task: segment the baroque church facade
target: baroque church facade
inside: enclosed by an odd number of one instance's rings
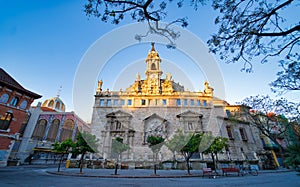
[[[91,133],[96,135],[99,140],[99,148],[100,154],[105,159],[113,159],[113,155],[111,147],[113,139],[119,138],[131,148],[121,154],[122,162],[127,164],[132,168],[151,162],[153,158],[153,154],[148,146],[146,141],[148,136],[154,135],[163,137],[166,141],[171,139],[175,133],[179,130],[186,134],[191,133],[210,132],[215,136],[220,136],[228,138],[230,146],[228,150],[219,155],[219,160],[225,163],[234,162],[238,163],[246,161],[250,161],[258,163],[257,153],[263,149],[258,131],[250,126],[244,123],[231,122],[228,118],[229,113],[237,110],[242,106],[230,105],[225,101],[214,96],[214,89],[210,86],[208,82],[204,82],[204,91],[186,91],[183,86],[174,81],[171,72],[164,75],[160,66],[162,61],[152,42],[152,47],[145,61],[146,63],[145,79],[141,79],[141,76],[137,73],[135,82],[123,91],[118,91],[102,90],[102,79],[98,83],[98,87],[96,91],[91,126]],[[163,146],[159,154],[159,159],[161,162],[172,160],[173,156],[172,152]],[[209,155],[204,155],[199,153],[191,160],[195,162],[207,164],[212,161]],[[181,160],[184,158],[177,152],[176,159]]]

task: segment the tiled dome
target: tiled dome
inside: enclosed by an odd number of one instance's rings
[[[43,102],[42,107],[46,107],[54,110],[58,112],[65,112],[65,105],[63,101],[58,97],[54,97],[49,99],[48,99]]]

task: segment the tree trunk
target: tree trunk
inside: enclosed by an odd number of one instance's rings
[[[57,172],[60,172],[60,169],[63,158],[64,154],[62,154],[59,161],[58,168]]]
[[[186,162],[188,175],[191,175],[190,170],[190,168],[189,159],[186,159]]]
[[[157,174],[156,170],[157,168],[156,167],[157,157],[157,153],[154,153],[154,160],[153,158],[154,162],[154,176],[158,175]]]
[[[83,153],[80,160],[80,174],[84,173],[82,171],[83,167],[84,153]]]
[[[118,157],[116,161],[115,168],[114,175],[118,175],[118,165],[119,159],[118,159],[120,156],[120,154],[118,154]]]
[[[114,175],[118,175],[118,162],[116,162],[115,167]]]
[[[216,167],[215,158],[213,153],[211,153],[212,161],[213,159],[213,164],[214,168],[213,168],[215,171],[216,173]]]
[[[218,169],[218,153],[215,153],[216,157],[215,164],[216,162],[215,168]]]
[[[175,151],[173,154],[173,159],[171,169],[175,169],[175,161],[176,163]]]

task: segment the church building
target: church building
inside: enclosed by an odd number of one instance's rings
[[[91,133],[96,135],[99,140],[99,149],[100,153],[104,159],[114,159],[114,154],[112,154],[112,140],[117,138],[130,146],[130,149],[122,153],[121,158],[122,162],[127,164],[131,168],[137,168],[147,163],[151,163],[153,158],[153,154],[148,146],[146,141],[148,136],[162,136],[166,141],[171,139],[179,130],[186,134],[191,133],[210,132],[215,136],[220,136],[228,138],[230,146],[228,150],[224,150],[223,154],[218,155],[219,160],[225,164],[230,162],[241,163],[245,161],[259,162],[256,154],[262,147],[258,131],[247,124],[236,122],[231,122],[228,118],[229,113],[234,111],[241,106],[231,106],[225,101],[214,96],[214,89],[210,86],[208,82],[204,82],[204,91],[191,91],[185,90],[183,86],[175,82],[171,73],[164,74],[161,68],[162,61],[152,42],[152,47],[147,56],[145,62],[146,69],[145,74],[145,79],[141,79],[139,72],[136,76],[135,82],[123,91],[118,91],[102,90],[102,79],[98,83],[98,87],[96,91],[91,126]],[[192,159],[192,164],[204,167],[212,162],[210,156],[198,153]],[[159,154],[159,160],[163,162],[172,160],[173,156],[172,152],[164,145]],[[183,157],[177,152],[176,159],[182,161]]]

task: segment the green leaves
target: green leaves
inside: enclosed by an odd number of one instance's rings
[[[221,152],[225,149],[229,147],[228,140],[228,139],[223,137],[217,136],[219,137],[215,137],[212,143],[207,150],[204,151],[204,153],[214,153],[216,154]]]
[[[129,145],[125,144],[121,141],[123,141],[121,138],[117,137],[117,138],[112,140],[112,146],[111,148],[113,153],[121,154],[123,152],[129,149],[130,148]]]
[[[58,143],[60,142],[56,142],[53,144],[54,150],[55,152],[59,153],[66,154],[70,152],[72,147],[74,147],[74,144],[71,138],[68,139],[65,140],[65,141]]]
[[[97,146],[98,148],[96,136],[85,132],[83,133],[79,133],[76,139],[76,141],[73,147],[73,151],[72,152],[76,154],[85,154],[87,152],[93,153],[97,152]]]
[[[288,155],[284,161],[287,165],[295,167],[299,165],[300,165],[300,144],[298,143],[294,143],[296,144],[290,145],[287,149],[287,155]]]
[[[155,151],[155,153],[159,151],[163,144],[164,140],[165,139],[160,136],[148,136],[146,141],[148,141],[146,142],[150,145],[149,146],[154,153]]]
[[[190,133],[188,134],[183,134],[182,130],[179,130],[173,137],[172,139],[167,141],[166,144],[167,147],[173,152],[181,152],[181,150],[187,143],[191,138],[194,135]]]

